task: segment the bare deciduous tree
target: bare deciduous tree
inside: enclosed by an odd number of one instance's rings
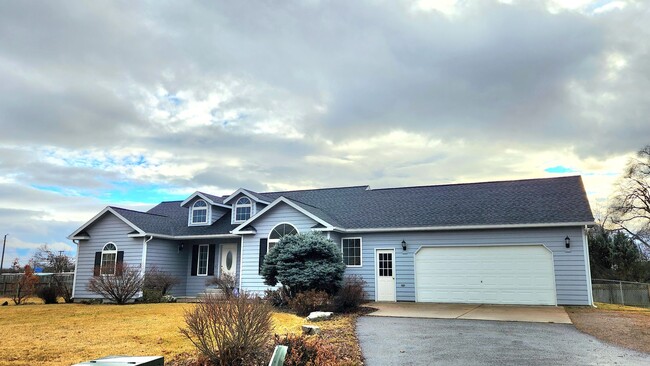
[[[88,290],[92,292],[100,295],[121,305],[126,303],[142,290],[144,281],[140,268],[126,264],[118,263],[114,275],[110,274],[102,274],[92,277],[88,285]]]
[[[39,282],[39,278],[35,275],[33,270],[28,264],[24,268],[24,272],[19,278],[17,282],[13,284],[12,300],[17,306],[24,302],[25,299],[33,295],[35,288],[36,284]]]
[[[44,272],[56,273],[69,272],[74,271],[75,267],[74,259],[68,256],[62,251],[57,254],[46,244],[44,244],[38,247],[29,261],[33,268],[41,267]]]
[[[650,145],[644,146],[644,148],[637,152],[637,156],[628,162],[625,173],[618,183],[618,190],[611,203],[610,208],[610,218],[613,224],[627,233],[635,240],[650,249]]]

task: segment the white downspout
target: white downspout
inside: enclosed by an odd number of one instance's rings
[[[150,236],[148,240],[146,236],[143,239],[143,247],[141,259],[141,270],[142,274],[144,274],[146,270],[147,247],[148,242],[152,240],[154,236]]]
[[[244,240],[244,236],[242,235],[241,234],[240,238],[239,257],[240,262],[238,267],[239,273],[238,290],[241,294],[242,290],[242,284],[243,262],[243,256],[244,246],[243,248]]]
[[[72,242],[77,245],[77,249],[75,259],[75,270],[73,276],[72,298],[73,299],[75,298],[76,282],[79,265],[79,250],[80,250],[79,246],[80,244],[78,239],[73,239]]]
[[[590,261],[589,254],[588,241],[586,232],[587,230],[587,226],[584,226],[582,233],[583,240],[584,252],[586,267],[586,274],[588,294],[589,301],[589,305],[594,306],[592,288],[592,280],[590,268]]]

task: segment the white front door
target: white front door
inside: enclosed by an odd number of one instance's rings
[[[222,244],[221,247],[221,274],[228,274],[236,277],[237,265],[237,244]]]
[[[390,249],[386,250],[376,250],[376,274],[377,278],[376,301],[396,301],[396,284],[395,277],[394,254],[394,250]]]

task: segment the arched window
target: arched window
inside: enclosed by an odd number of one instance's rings
[[[103,248],[101,254],[101,262],[100,273],[107,275],[114,275],[116,271],[117,255],[117,248],[115,244],[109,241]]]
[[[269,235],[267,252],[269,252],[277,243],[280,239],[286,235],[293,235],[298,234],[298,230],[292,225],[287,223],[279,224],[272,229]]]
[[[191,224],[204,224],[208,222],[208,207],[207,203],[203,200],[198,200],[192,205],[191,214]]]
[[[235,222],[242,222],[247,220],[251,217],[252,209],[252,203],[250,199],[246,197],[242,197],[236,202],[235,207]]]

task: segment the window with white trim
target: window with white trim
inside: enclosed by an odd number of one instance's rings
[[[355,238],[342,238],[342,243],[341,248],[344,265],[352,267],[359,266],[363,265],[362,264],[362,239],[359,237]]]
[[[250,199],[246,197],[242,197],[235,203],[235,222],[243,222],[247,220],[251,217],[252,211],[252,203]]]
[[[190,221],[191,224],[204,224],[208,223],[208,207],[207,203],[203,200],[197,200],[192,206],[190,216],[191,220]]]
[[[197,275],[200,276],[207,276],[208,272],[209,245],[199,245],[198,255],[197,259],[198,263],[197,264]]]
[[[117,257],[117,248],[115,244],[110,242],[103,247],[101,256],[100,273],[107,275],[114,275],[116,271]]]
[[[276,225],[271,231],[267,243],[267,254],[275,246],[280,239],[286,235],[293,235],[298,234],[297,229],[293,225],[285,223]]]

